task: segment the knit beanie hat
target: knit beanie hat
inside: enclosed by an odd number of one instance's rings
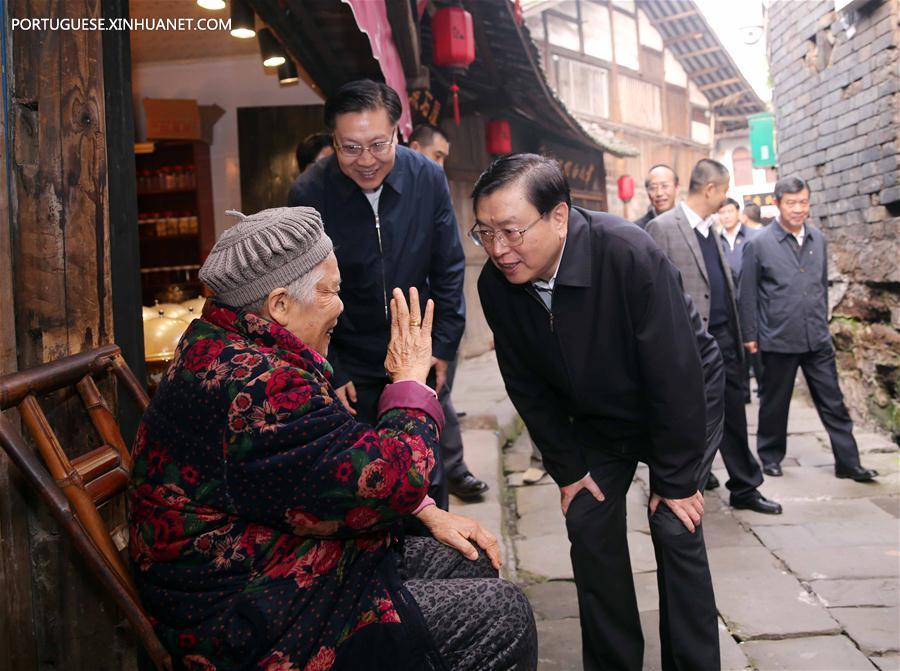
[[[275,288],[285,287],[310,271],[333,251],[332,241],[325,233],[320,215],[315,209],[307,207],[283,207],[264,210],[249,216],[230,209],[226,214],[241,218],[238,223],[224,232],[215,244],[199,273],[200,280],[208,286],[223,303],[235,307],[242,307],[263,299]]]

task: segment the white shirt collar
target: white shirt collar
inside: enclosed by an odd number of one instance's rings
[[[549,288],[551,290],[554,288],[555,282],[564,252],[567,238],[563,240],[563,244],[554,274],[549,280],[545,281],[541,279],[532,280],[532,284],[537,287],[545,289]]]
[[[736,240],[742,229],[742,224],[739,222],[733,230],[733,234],[729,234],[723,226],[722,231],[721,229],[722,236],[728,243],[730,249],[733,250],[735,246]]]
[[[697,230],[704,238],[708,237],[710,229],[710,218],[704,219],[690,208],[685,201],[681,201],[681,205],[685,214],[692,229]]]

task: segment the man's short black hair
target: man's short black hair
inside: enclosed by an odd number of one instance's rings
[[[744,206],[744,214],[747,218],[756,223],[761,223],[761,210],[759,206],[754,203],[749,203]]]
[[[799,193],[804,190],[810,191],[808,186],[804,180],[796,176],[789,176],[779,179],[776,183],[774,189],[774,199],[779,202],[784,194],[792,194]]]
[[[297,145],[296,152],[296,157],[298,168],[301,173],[306,169],[306,167],[315,161],[316,157],[322,149],[331,145],[331,136],[327,133],[313,133],[308,135]]]
[[[677,187],[679,184],[679,180],[678,176],[672,167],[667,164],[659,163],[654,165],[649,169],[645,178],[644,183],[645,189],[649,189],[650,180],[649,176],[652,171],[658,168],[664,168],[668,170],[672,173],[674,179],[674,183]]]
[[[336,117],[342,114],[376,110],[383,107],[388,115],[391,125],[396,125],[401,115],[402,110],[399,96],[392,88],[382,82],[378,82],[368,79],[362,79],[349,82],[340,87],[335,94],[326,101],[324,112],[324,120],[327,130],[334,132]]]
[[[720,207],[720,209],[728,205],[733,205],[739,213],[741,209],[739,202],[734,199],[729,197],[724,201]]]
[[[433,125],[425,123],[416,126],[410,135],[408,140],[408,144],[412,144],[415,140],[423,147],[429,147],[434,141],[435,134],[441,137],[449,143],[449,139],[441,129]]]
[[[728,181],[729,177],[729,173],[726,167],[720,162],[710,159],[701,159],[695,165],[691,173],[689,188],[689,193],[699,193],[708,183],[722,183]]]
[[[541,215],[545,215],[563,201],[571,208],[570,189],[566,178],[557,161],[551,158],[531,153],[516,153],[503,156],[493,161],[477,180],[472,192],[473,207],[477,207],[480,196],[486,196],[500,189],[522,180],[527,200],[536,208]]]

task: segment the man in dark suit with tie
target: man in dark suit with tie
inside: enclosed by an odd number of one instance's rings
[[[639,460],[650,464],[650,528],[656,554],[660,604],[660,632],[663,669],[701,671],[720,669],[716,611],[702,531],[703,499],[697,487],[707,472],[707,419],[722,411],[705,409],[721,395],[721,357],[680,285],[677,271],[645,233],[621,217],[572,207],[568,185],[557,161],[533,154],[514,154],[496,160],[478,179],[472,195],[477,221],[470,234],[490,256],[479,278],[478,289],[486,317],[494,335],[499,366],[509,395],[535,441],[541,446],[545,467],[560,489],[578,595],[585,669],[641,671],[643,642],[626,539],[625,498]]]
[[[828,265],[826,240],[821,231],[807,222],[810,206],[810,192],[805,182],[797,177],[784,177],[775,184],[774,196],[780,213],[775,221],[746,244],[741,282],[741,311],[746,349],[752,353],[760,351],[764,363],[757,444],[757,451],[767,475],[782,476],[781,462],[786,452],[788,412],[798,366],[802,369],[816,409],[829,435],[835,459],[836,477],[870,482],[878,473],[861,466],[857,444],[853,436],[851,419],[844,403],[837,376],[834,350],[828,324]]]
[[[726,379],[725,396],[725,430],[720,449],[729,477],[727,483],[732,507],[752,510],[768,514],[779,514],[783,511],[779,504],[764,497],[758,490],[763,481],[762,470],[750,450],[744,402],[745,378],[743,347],[732,273],[724,254],[718,234],[711,226],[711,215],[717,212],[725,200],[730,181],[728,170],[721,163],[708,159],[701,159],[692,170],[687,198],[678,205],[650,222],[646,229],[681,274],[685,290],[692,298],[708,331],[716,339],[725,362]]]

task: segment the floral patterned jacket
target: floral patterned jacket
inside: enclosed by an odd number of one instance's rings
[[[142,599],[165,646],[186,669],[208,670],[323,671],[334,668],[413,669],[441,668],[414,602],[397,577],[394,529],[402,516],[415,510],[425,497],[443,415],[433,399],[386,410],[375,428],[356,422],[335,396],[328,362],[283,328],[253,314],[238,312],[211,300],[182,337],[173,362],[141,422],[135,443],[133,478],[129,491],[130,553]]]

